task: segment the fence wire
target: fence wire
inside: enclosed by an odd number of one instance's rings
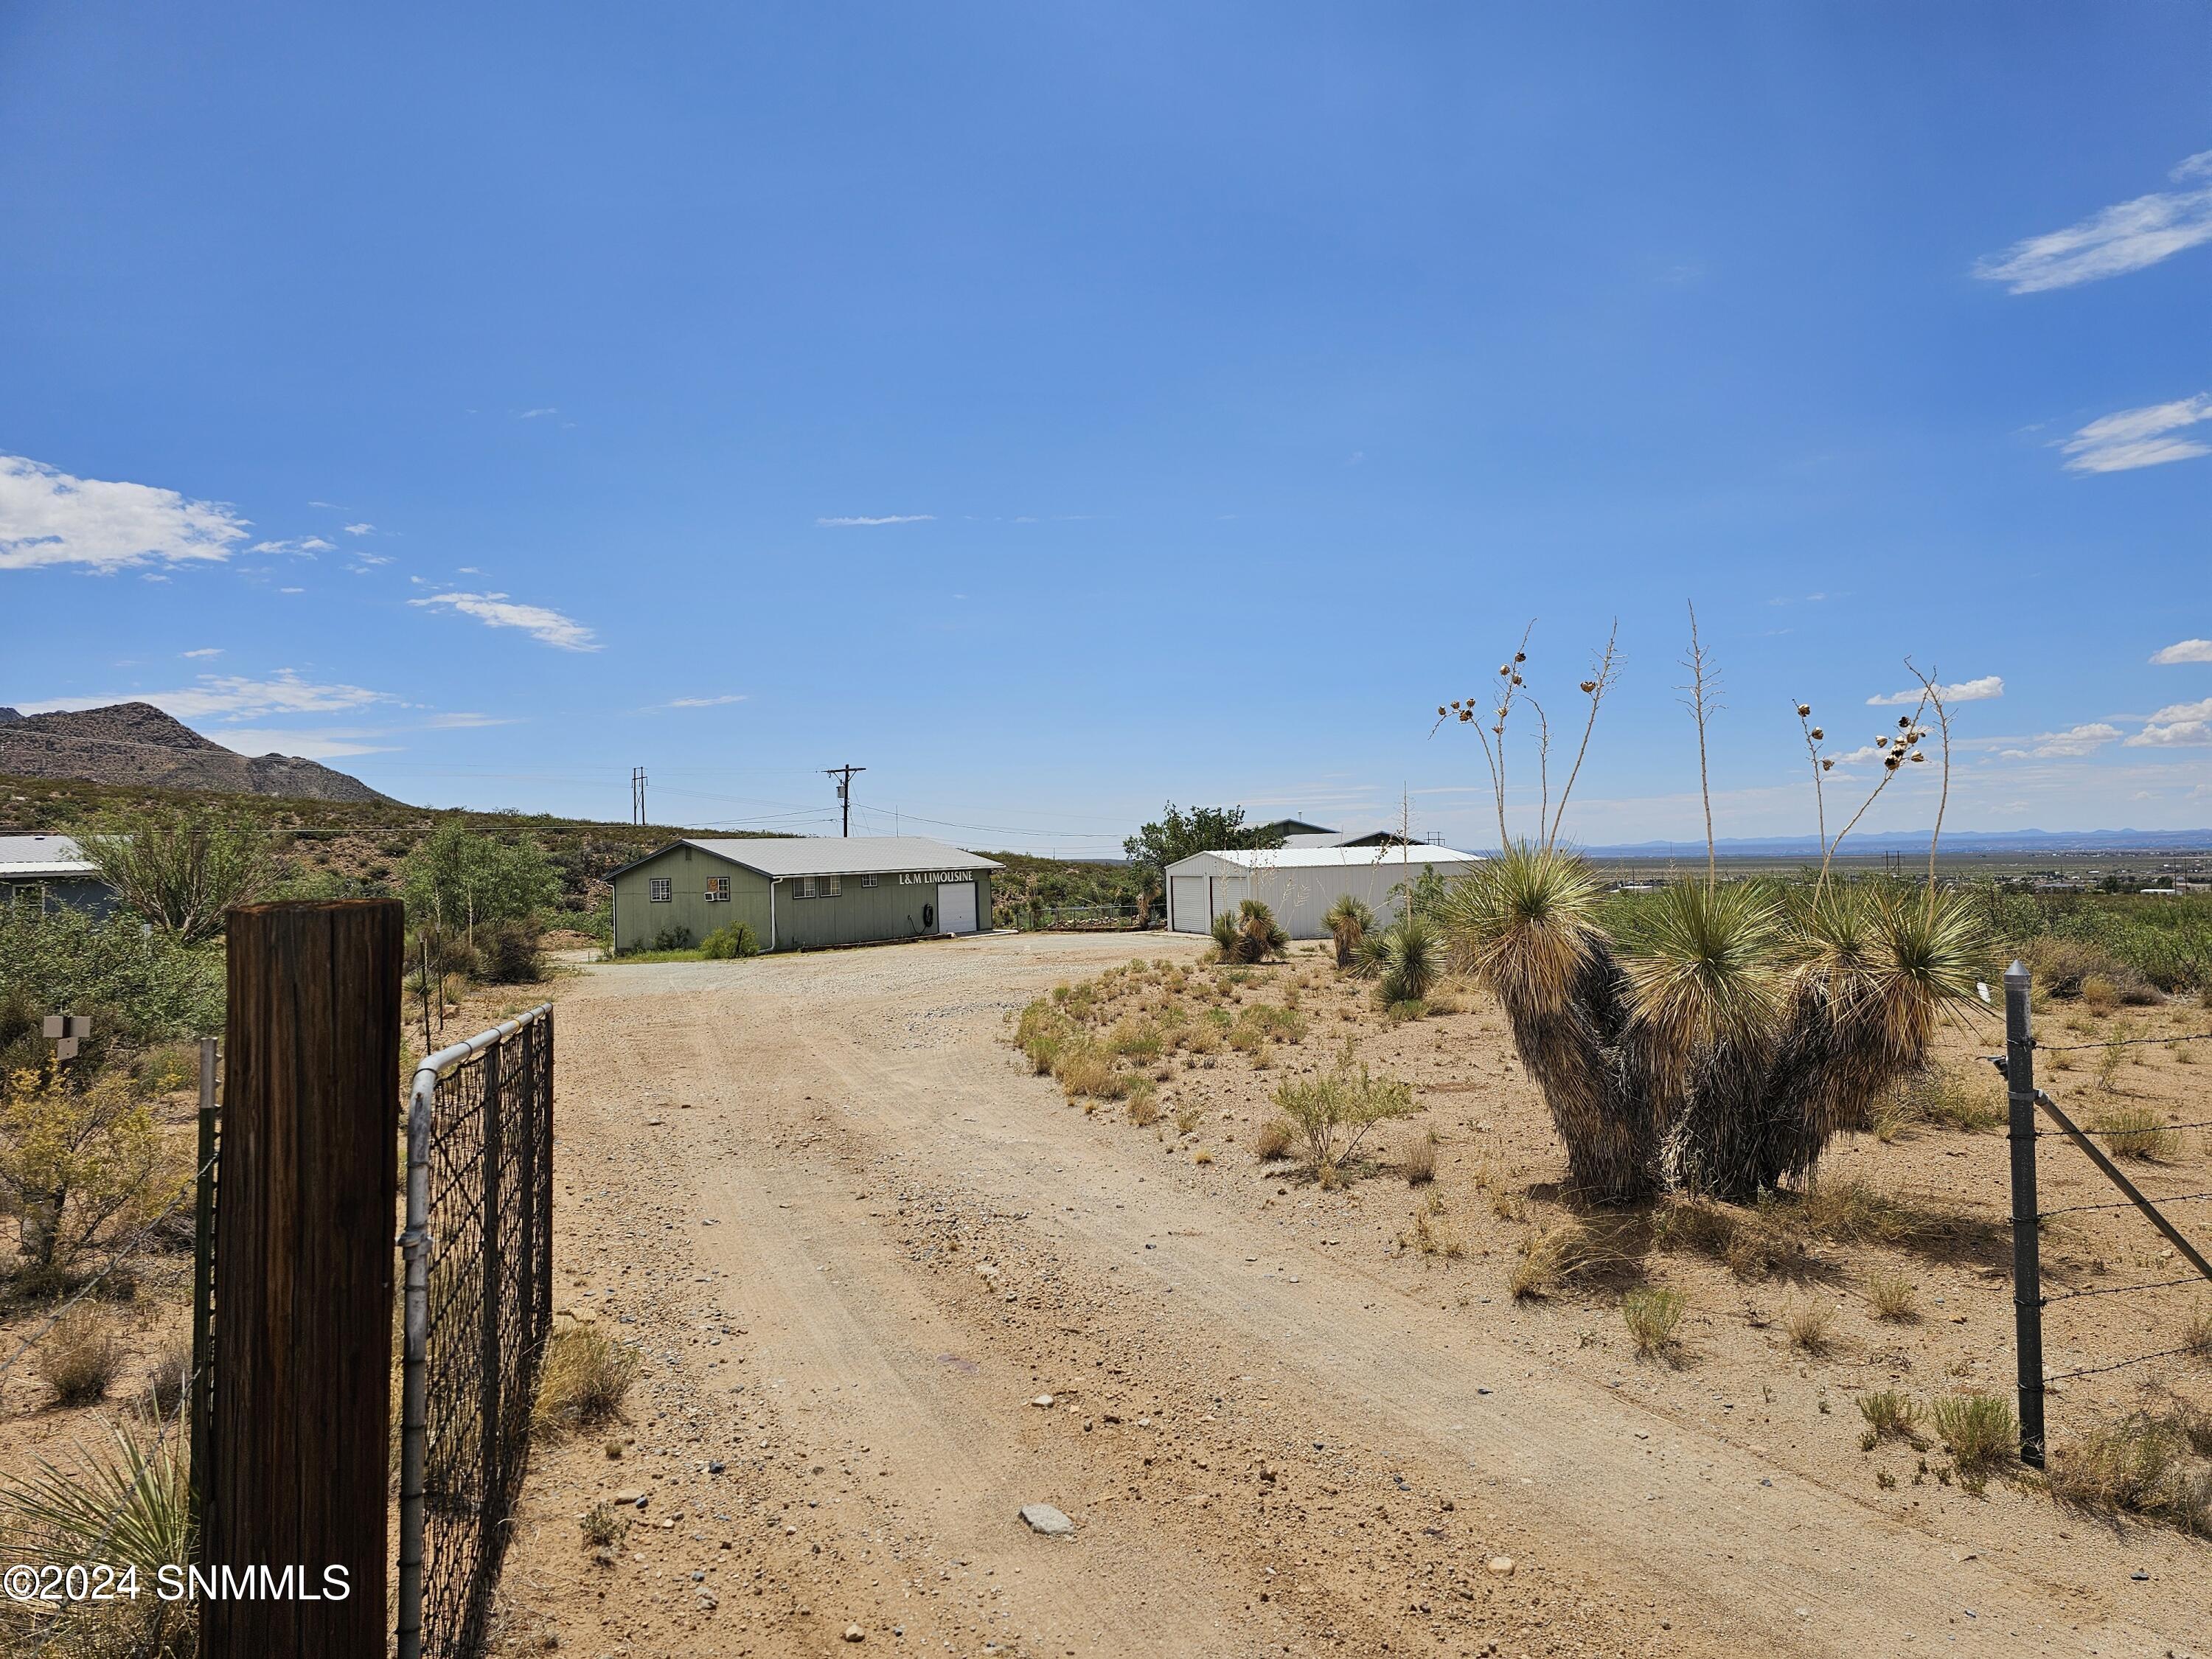
[[[426,1061],[410,1104],[405,1383],[403,1428],[398,1650],[402,1659],[465,1659],[479,1651],[526,1462],[538,1370],[551,1323],[553,1023],[549,1004]]]

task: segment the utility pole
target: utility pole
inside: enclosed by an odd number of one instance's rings
[[[646,807],[646,792],[647,775],[644,767],[634,767],[632,774],[633,823],[641,827],[647,823]]]
[[[851,781],[854,774],[868,769],[864,767],[856,767],[848,763],[840,768],[825,769],[825,775],[839,780],[836,792],[842,811],[842,835],[850,837]]]

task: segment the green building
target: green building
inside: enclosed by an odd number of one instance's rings
[[[809,949],[977,932],[989,924],[991,875],[1003,866],[924,836],[755,838],[683,840],[614,872],[612,936],[616,953],[663,947],[680,939],[691,945],[734,921],[749,925],[764,950]]]

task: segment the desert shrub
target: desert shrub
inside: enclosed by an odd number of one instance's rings
[[[747,958],[761,953],[759,938],[748,924],[741,921],[732,921],[708,933],[701,942],[702,956],[709,960],[729,960]]]
[[[1465,1243],[1457,1229],[1442,1219],[1431,1210],[1425,1210],[1417,1215],[1410,1234],[1400,1236],[1401,1243],[1409,1245],[1425,1255],[1442,1255],[1449,1260],[1457,1260],[1465,1254]]]
[[[403,888],[411,921],[433,921],[448,931],[472,938],[488,922],[532,918],[556,906],[561,896],[560,875],[537,842],[526,836],[491,835],[471,829],[456,818],[447,818],[409,852],[403,871]],[[688,949],[689,939],[684,945],[656,948]]]
[[[1261,1002],[1250,1005],[1242,1012],[1237,1023],[1240,1026],[1249,1026],[1265,1039],[1296,1044],[1303,1041],[1309,1029],[1306,1015],[1299,1009],[1290,1006]]]
[[[152,1096],[197,1089],[199,1079],[199,1055],[197,1045],[177,1042],[161,1044],[137,1057],[131,1067],[134,1082],[141,1092]]]
[[[1856,1404],[1870,1432],[1877,1441],[1897,1437],[1918,1443],[1917,1425],[1922,1414],[1922,1405],[1911,1396],[1897,1390],[1883,1390],[1859,1395]]]
[[[1264,1161],[1278,1160],[1289,1156],[1297,1142],[1297,1131],[1286,1118],[1276,1117],[1263,1122],[1255,1133],[1253,1143],[1255,1156]]]
[[[476,944],[481,980],[489,984],[507,985],[540,982],[547,977],[541,929],[532,919],[514,919],[496,921],[477,927]]]
[[[179,1337],[165,1344],[149,1364],[145,1374],[145,1396],[152,1401],[157,1413],[165,1415],[174,1414],[183,1397],[193,1360],[190,1340]]]
[[[2078,994],[2081,1001],[2094,1012],[2106,1015],[2114,1012],[2120,1005],[2119,990],[2111,977],[2103,974],[2089,974],[2079,981]]]
[[[1978,1394],[1939,1396],[1933,1404],[1934,1427],[1962,1471],[1984,1472],[2012,1462],[2018,1451],[2018,1427],[2011,1404],[2000,1395]]]
[[[1110,1053],[1126,1058],[1144,1061],[1154,1060],[1164,1052],[1164,1040],[1158,1024],[1148,1019],[1123,1018],[1107,1034],[1104,1045]]]
[[[83,1082],[66,1066],[43,1073],[22,1072],[8,1079],[5,1097],[0,1100],[0,1195],[17,1218],[22,1256],[35,1270],[66,1267],[77,1254],[99,1241],[110,1226],[144,1221],[174,1200],[188,1176],[165,1154],[151,1112],[121,1073],[111,1071]]]
[[[1621,1312],[1637,1353],[1640,1356],[1663,1356],[1674,1351],[1678,1341],[1678,1330],[1686,1309],[1686,1300],[1680,1292],[1666,1289],[1640,1288],[1628,1291],[1621,1299]]]
[[[1365,1063],[1358,1060],[1348,1038],[1329,1070],[1308,1077],[1286,1079],[1274,1091],[1273,1103],[1303,1141],[1308,1164],[1318,1177],[1326,1170],[1340,1171],[1355,1157],[1364,1137],[1376,1123],[1411,1115],[1414,1109],[1412,1087],[1402,1081],[1375,1076]]]
[[[568,1323],[556,1328],[547,1344],[541,1364],[534,1419],[541,1430],[559,1433],[584,1430],[617,1416],[640,1364],[636,1355],[593,1324]]]
[[[695,938],[688,927],[678,924],[662,927],[654,933],[649,947],[653,951],[678,951],[691,949]]]
[[[1286,932],[1276,922],[1268,906],[1257,899],[1244,899],[1233,916],[1226,913],[1215,917],[1212,930],[1219,959],[1224,963],[1254,964],[1285,956],[1290,941]]]
[[[251,809],[229,804],[196,804],[110,816],[76,837],[82,850],[129,908],[155,929],[188,945],[207,939],[221,931],[227,909],[268,896],[278,876],[265,826]]]
[[[2111,1155],[2147,1161],[2169,1161],[2179,1153],[2182,1137],[2154,1109],[2129,1105],[2102,1109],[2089,1115],[2087,1128],[2102,1140]]]
[[[2212,1304],[2200,1304],[2188,1316],[2183,1326],[2181,1345],[2193,1360],[2201,1364],[2212,1365]]]
[[[33,905],[0,906],[0,998],[16,1003],[33,1018],[58,1011],[94,1015],[94,1038],[104,1042],[118,1036],[139,1043],[218,1035],[224,1026],[225,962],[219,945],[188,945],[161,932],[143,933],[137,920],[120,914],[98,921],[73,909],[59,908],[42,914]],[[88,1049],[80,1058],[90,1064],[95,1058]]]
[[[1163,1112],[1150,1079],[1139,1079],[1140,1086],[1133,1086],[1127,1097],[1124,1109],[1129,1123],[1139,1127],[1150,1127],[1160,1121]]]
[[[1882,1270],[1869,1274],[1866,1283],[1869,1304],[1877,1318],[1889,1322],[1905,1322],[1917,1318],[1917,1288],[1911,1278],[1899,1271]]]
[[[1519,1246],[1520,1259],[1509,1278],[1509,1291],[1516,1301],[1544,1298],[1556,1291],[1565,1281],[1593,1263],[1593,1241],[1587,1229],[1578,1222],[1570,1220],[1525,1235]]]
[[[35,1351],[35,1362],[40,1376],[47,1386],[53,1404],[63,1407],[82,1406],[104,1399],[121,1370],[122,1353],[104,1319],[91,1309],[80,1307],[65,1315],[50,1329]]]
[[[1124,1091],[1114,1086],[1116,1075],[1111,1057],[1092,1043],[1078,1041],[1063,1047],[1053,1061],[1050,1072],[1071,1099],[1080,1097],[1117,1097]]]
[[[1420,1185],[1433,1182],[1436,1174],[1437,1145],[1433,1132],[1420,1131],[1407,1134],[1399,1143],[1398,1164],[1409,1185]]]
[[[611,1554],[619,1550],[632,1524],[632,1518],[611,1504],[600,1501],[580,1516],[579,1526],[583,1543],[587,1547]]]
[[[1216,1053],[1223,1044],[1221,1026],[1211,1019],[1201,1019],[1178,1031],[1177,1039],[1182,1048],[1189,1053],[1202,1055]]]

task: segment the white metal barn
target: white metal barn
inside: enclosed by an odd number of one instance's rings
[[[1216,915],[1236,911],[1243,899],[1256,898],[1267,905],[1277,921],[1292,939],[1320,939],[1329,935],[1322,918],[1340,896],[1349,893],[1366,904],[1381,922],[1395,916],[1399,905],[1390,889],[1417,879],[1431,866],[1447,878],[1467,874],[1481,860],[1474,854],[1432,847],[1310,848],[1200,853],[1166,866],[1168,927],[1177,933],[1208,933]]]

